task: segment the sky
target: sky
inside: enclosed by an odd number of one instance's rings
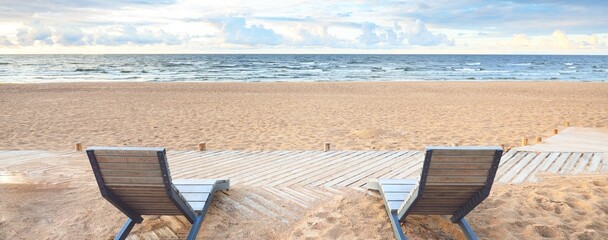
[[[608,54],[608,1],[578,0],[499,1],[473,0],[395,1],[386,0],[366,1],[338,1],[320,0],[298,1],[231,0],[213,1],[191,0],[28,0],[24,1],[0,0],[0,54],[46,54],[69,53],[93,54],[106,53],[339,53],[432,54]]]

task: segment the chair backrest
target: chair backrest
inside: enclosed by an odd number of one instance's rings
[[[166,158],[166,152],[164,148],[113,147],[92,147],[87,149],[87,154],[103,197],[130,217],[137,217],[143,215],[184,215],[188,218],[193,216],[191,208],[183,201],[172,182]]]
[[[502,152],[501,147],[427,147],[423,168],[416,197],[406,202],[401,206],[403,211],[400,217],[408,215],[452,215],[452,221],[457,222],[486,198],[488,197],[498,168]]]

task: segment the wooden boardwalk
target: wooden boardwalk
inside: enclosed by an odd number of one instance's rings
[[[168,160],[173,178],[205,178],[230,177],[233,190],[230,194],[220,193],[215,206],[237,208],[242,217],[273,222],[279,224],[296,220],[300,214],[313,205],[321,201],[325,201],[352,189],[366,193],[365,185],[370,178],[405,178],[418,176],[421,170],[424,154],[419,151],[225,151],[168,151]],[[83,184],[96,184],[85,153],[78,152],[20,151],[0,151],[0,183],[29,182],[43,182]],[[539,174],[558,174],[567,175],[590,174],[608,174],[608,160],[604,152],[547,152],[525,151],[514,149],[503,155],[496,179],[498,183],[518,183],[539,181]],[[152,232],[131,236],[130,239],[179,236],[181,234],[165,227]]]

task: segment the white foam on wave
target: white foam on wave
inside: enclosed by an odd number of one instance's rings
[[[474,66],[481,65],[481,63],[479,62],[475,62],[471,63],[464,63],[469,66]]]

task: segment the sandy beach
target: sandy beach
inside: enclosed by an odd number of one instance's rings
[[[518,145],[523,137],[550,136],[553,129],[563,128],[566,121],[572,126],[608,128],[608,85],[600,83],[536,82],[402,82],[398,83],[76,83],[0,85],[0,109],[4,114],[0,115],[0,149],[40,149],[71,150],[78,141],[86,146],[97,145],[163,146],[169,149],[194,150],[199,142],[206,142],[209,149],[264,150],[281,149],[285,150],[322,149],[324,142],[330,142],[334,149],[350,150],[389,149],[421,149],[428,145]]]
[[[324,142],[330,142],[333,149],[346,150],[420,150],[429,145],[495,145],[518,146],[522,137],[549,137],[553,129],[563,129],[565,121],[574,126],[608,129],[608,85],[601,83],[569,82],[384,82],[380,83],[67,83],[45,84],[0,84],[0,150],[25,149],[71,151],[77,141],[85,145],[134,146],[162,146],[172,150],[195,150],[199,142],[206,142],[209,150],[322,150]],[[469,222],[482,239],[605,239],[608,235],[608,180],[605,175],[567,176],[546,175],[540,182],[513,185],[495,184],[491,196],[468,216]],[[20,239],[26,231],[38,239],[110,239],[121,226],[125,216],[100,196],[92,173],[71,178],[80,184],[62,183],[0,184],[0,205],[5,213],[0,216],[0,239]],[[215,201],[206,218],[198,239],[394,239],[381,198],[355,190],[346,194],[319,202],[305,211],[295,212],[292,220],[275,226],[243,217],[229,202]],[[404,232],[415,239],[464,239],[464,234],[444,217],[409,216]],[[132,232],[139,233],[161,228],[184,232],[182,218],[149,217]],[[83,153],[82,161],[70,166],[73,173],[91,171]],[[237,186],[228,193],[234,198],[255,190]],[[50,182],[64,178],[66,173],[51,172],[43,177]]]

